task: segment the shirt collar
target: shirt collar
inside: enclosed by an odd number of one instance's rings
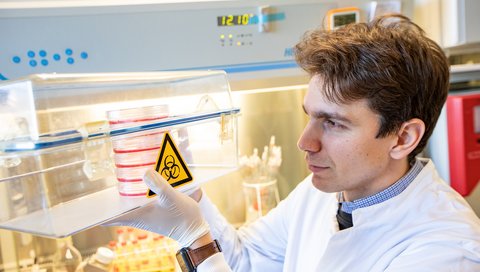
[[[366,207],[381,203],[400,194],[411,183],[424,167],[423,163],[419,160],[416,160],[415,162],[406,175],[405,175],[396,182],[389,187],[382,191],[370,196],[349,202],[343,200],[343,192],[339,192],[339,201],[342,205],[341,206],[341,210],[347,213],[351,213],[357,209]]]

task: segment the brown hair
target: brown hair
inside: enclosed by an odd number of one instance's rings
[[[376,137],[382,137],[397,132],[403,122],[416,118],[422,119],[426,127],[425,133],[419,144],[409,156],[409,161],[413,161],[414,157],[422,151],[432,133],[446,99],[449,85],[449,67],[447,58],[439,46],[425,35],[424,31],[404,15],[389,15],[380,17],[368,23],[349,24],[337,30],[333,31],[318,29],[307,32],[302,39],[295,47],[295,55],[298,65],[311,75],[320,75],[324,82],[324,89],[326,97],[332,102],[345,103],[361,99],[366,99],[371,109],[380,115],[380,128]]]

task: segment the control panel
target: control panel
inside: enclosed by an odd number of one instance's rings
[[[4,33],[0,49],[0,79],[12,79],[34,73],[68,72],[114,72],[202,69],[221,69],[230,72],[254,71],[296,68],[292,48],[298,41],[305,31],[323,24],[327,11],[337,7],[336,1],[290,1],[261,1],[261,3],[240,1],[207,1],[194,3],[157,3],[120,5],[90,6],[26,7],[22,6],[5,8],[0,3],[0,24]]]

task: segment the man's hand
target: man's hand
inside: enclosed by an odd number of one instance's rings
[[[196,201],[190,197],[177,191],[159,174],[152,169],[147,171],[144,177],[144,181],[151,190],[157,194],[158,198],[157,200],[147,205],[104,224],[108,226],[129,226],[153,232],[167,236],[179,242],[182,247],[188,247],[197,240],[202,237],[209,237],[209,228],[208,224],[203,217]],[[193,193],[198,200],[201,196],[201,190]]]

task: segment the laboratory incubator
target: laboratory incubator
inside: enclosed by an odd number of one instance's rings
[[[164,135],[168,134],[177,151],[176,165],[188,167],[190,179],[177,189],[183,191],[199,187],[202,183],[231,172],[237,168],[237,128],[236,119],[239,109],[233,106],[228,82],[224,71],[184,71],[180,72],[107,73],[87,74],[37,74],[0,83],[0,112],[1,122],[7,125],[0,135],[0,188],[2,203],[0,207],[0,228],[26,232],[49,237],[65,237],[102,223],[155,200],[146,197],[147,189],[142,180],[143,174],[157,163]]]

